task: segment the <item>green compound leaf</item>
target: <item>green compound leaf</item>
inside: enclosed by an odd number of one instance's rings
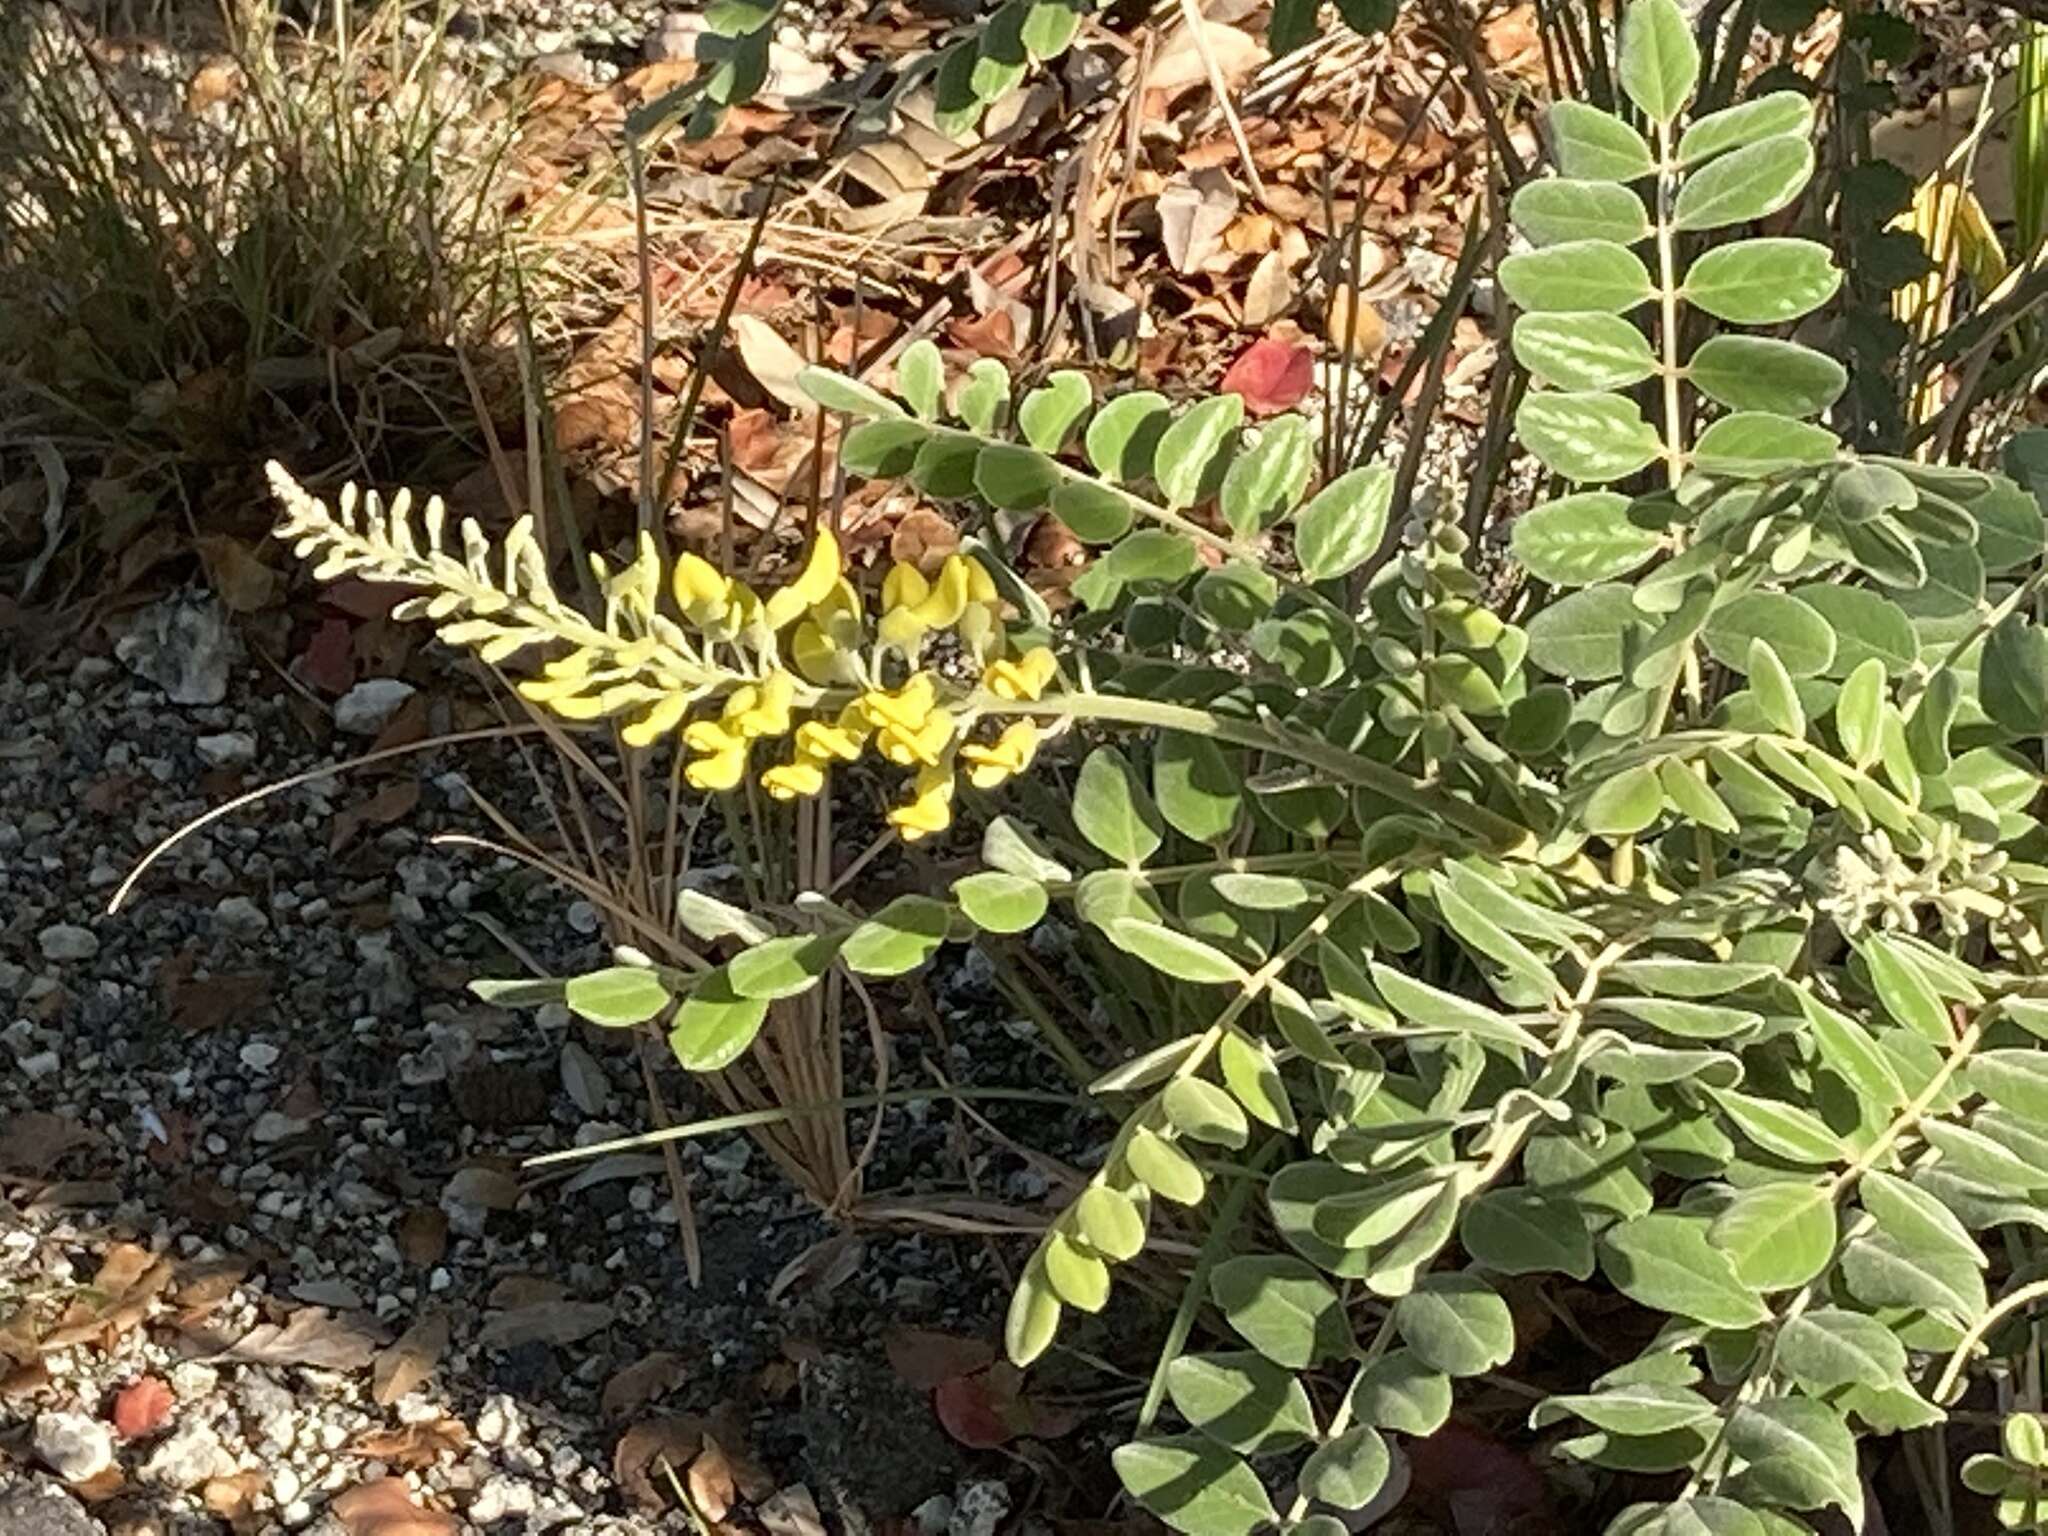
[[[1011,444],[993,443],[980,448],[974,464],[974,487],[991,506],[1007,510],[1034,510],[1045,505],[1062,479],[1060,470],[1052,460],[1032,449]]]
[[[1209,985],[1240,984],[1249,978],[1241,967],[1221,951],[1199,940],[1152,921],[1126,917],[1109,922],[1108,933],[1117,946],[1159,971],[1180,980]]]
[[[741,997],[764,1001],[773,1001],[800,995],[818,982],[832,963],[838,950],[838,939],[823,935],[794,935],[775,938],[749,948],[729,961],[726,967],[733,991]]]
[[[923,448],[932,439],[929,431],[922,423],[896,418],[862,421],[844,436],[840,451],[840,462],[850,474],[868,477],[901,478],[911,473]]]
[[[1376,1430],[1369,1426],[1358,1426],[1319,1447],[1306,1461],[1300,1477],[1300,1491],[1320,1503],[1347,1510],[1363,1510],[1379,1493],[1391,1469],[1391,1454]]]
[[[1193,1140],[1234,1150],[1242,1149],[1249,1140],[1249,1125],[1243,1110],[1229,1094],[1214,1084],[1193,1077],[1178,1077],[1168,1084],[1160,1098],[1161,1108],[1176,1132]]]
[[[1609,240],[1589,239],[1571,241],[1509,256],[1500,264],[1500,285],[1517,306],[1532,312],[1588,311],[1618,314],[1647,301],[1656,292],[1647,268],[1634,252]]]
[[[1634,324],[1619,315],[1569,312],[1550,314],[1526,314],[1517,319],[1511,338],[1517,360],[1535,376],[1561,390],[1603,390],[1624,388],[1651,376],[1659,366],[1646,337]]]
[[[1368,1366],[1355,1385],[1350,1396],[1352,1416],[1357,1422],[1418,1437],[1434,1433],[1448,1419],[1453,1392],[1449,1376],[1423,1363],[1410,1349],[1394,1348]]]
[[[1628,397],[1600,392],[1534,391],[1526,396],[1516,415],[1516,428],[1525,445],[1549,468],[1568,479],[1591,485],[1621,479],[1644,468],[1659,457],[1664,446],[1656,429],[1644,419],[1639,405]]]
[[[1082,20],[1080,7],[1072,0],[1034,0],[1027,8],[1020,35],[1023,46],[1033,60],[1042,62],[1057,58],[1070,46]]]
[[[1306,418],[1291,414],[1278,417],[1263,426],[1253,447],[1233,460],[1222,482],[1220,505],[1228,525],[1242,537],[1276,525],[1294,508],[1304,492],[1315,467],[1316,436]]]
[[[1046,891],[1037,881],[996,870],[987,870],[963,877],[952,885],[952,896],[966,917],[985,932],[1011,935],[1029,930],[1043,918],[1050,902]]]
[[[1686,367],[1687,376],[1706,396],[1736,411],[1768,412],[1795,417],[1813,416],[1834,403],[1847,388],[1848,372],[1838,361],[1802,344],[1772,338],[1726,335],[1709,338],[1696,349]]]
[[[1145,1240],[1145,1218],[1132,1198],[1119,1190],[1096,1182],[1090,1185],[1076,1201],[1069,1214],[1077,1234],[1086,1245],[1107,1258],[1123,1263],[1134,1258],[1143,1250]]]
[[[1202,1199],[1206,1188],[1206,1180],[1195,1162],[1170,1142],[1141,1126],[1134,1132],[1125,1152],[1126,1162],[1132,1174],[1156,1195],[1182,1205],[1194,1205]]]
[[[1116,1447],[1111,1460],[1123,1485],[1139,1503],[1168,1526],[1189,1536],[1250,1536],[1279,1519],[1257,1475],[1241,1458],[1201,1435],[1146,1439]]]
[[[673,995],[656,970],[643,966],[616,966],[568,979],[563,989],[563,1000],[570,1009],[591,1022],[606,1027],[626,1027],[651,1020],[669,1006]]]
[[[1480,1277],[1468,1273],[1440,1272],[1424,1276],[1412,1291],[1395,1302],[1391,1320],[1401,1339],[1421,1362],[1454,1377],[1479,1375],[1505,1364],[1514,1354],[1513,1318],[1504,1299]]]
[[[1309,1399],[1297,1376],[1252,1352],[1181,1356],[1168,1366],[1166,1380],[1170,1401],[1191,1426],[1233,1450],[1248,1455],[1262,1455],[1292,1449],[1317,1437],[1317,1427]]]
[[[1788,1182],[1766,1184],[1742,1192],[1714,1221],[1709,1233],[1711,1243],[1728,1257],[1740,1282],[1761,1291],[1775,1291],[1802,1285],[1823,1271],[1833,1257],[1838,1230],[1832,1191],[1823,1185]]]
[[[1826,302],[1840,286],[1841,276],[1825,246],[1801,238],[1769,237],[1726,244],[1707,251],[1692,264],[1682,285],[1683,298],[1716,318],[1738,324],[1773,325],[1800,318]]]
[[[1741,671],[1747,667],[1751,642],[1760,639],[1768,644],[1780,665],[1795,678],[1823,675],[1835,657],[1835,631],[1820,614],[1796,598],[1762,590],[1743,595],[1717,609],[1710,617],[1701,635],[1709,653],[1724,664]]]
[[[1811,178],[1816,158],[1808,139],[1789,135],[1763,139],[1722,156],[1686,178],[1675,201],[1672,222],[1681,231],[1703,231],[1761,219],[1789,205]]]
[[[1774,1364],[1811,1391],[1824,1392],[1850,1385],[1904,1384],[1908,1367],[1906,1347],[1885,1323],[1866,1314],[1837,1307],[1819,1307],[1805,1312],[1787,1322],[1778,1332]]]
[[[945,903],[926,896],[899,896],[848,935],[838,954],[848,969],[864,976],[900,976],[925,964],[945,941],[949,916]]]
[[[1617,72],[1624,92],[1653,121],[1668,125],[1681,113],[1699,81],[1700,51],[1677,0],[1631,0],[1623,19]]]
[[[1158,811],[1127,759],[1114,747],[1098,747],[1085,759],[1075,786],[1072,811],[1075,824],[1087,841],[1107,856],[1136,869],[1160,847],[1165,831]]]
[[[1215,466],[1235,441],[1244,411],[1243,397],[1234,393],[1215,396],[1190,408],[1160,436],[1154,460],[1154,477],[1167,508],[1177,511],[1195,504],[1207,493]]]
[[[1650,147],[1639,132],[1611,113],[1582,102],[1565,101],[1554,104],[1545,115],[1546,132],[1559,170],[1565,177],[1627,182],[1651,175],[1657,163]]]
[[[1599,1240],[1600,1267],[1617,1289],[1645,1306],[1720,1328],[1742,1329],[1767,1321],[1770,1314],[1753,1288],[1742,1282],[1728,1256],[1710,1242],[1705,1219],[1658,1211],[1613,1227]]]
[[[803,393],[826,409],[842,411],[860,418],[900,417],[905,413],[897,403],[871,386],[834,371],[810,365],[799,372],[796,381]]]
[[[1814,114],[1811,100],[1803,92],[1784,90],[1693,118],[1679,138],[1678,159],[1688,169],[1716,156],[1762,140],[1784,136],[1806,139],[1811,134]]]
[[[1581,682],[1599,682],[1621,675],[1625,636],[1641,619],[1628,586],[1604,583],[1573,592],[1538,612],[1527,626],[1530,662],[1547,673]]]
[[[918,418],[928,422],[937,420],[943,407],[944,385],[944,364],[939,348],[929,337],[921,337],[906,347],[896,363],[897,388]]]
[[[1537,246],[1554,245],[1573,240],[1600,239],[1627,246],[1648,238],[1652,229],[1641,197],[1627,187],[1607,180],[1587,180],[1559,177],[1528,182],[1514,195],[1510,213],[1516,226]]]
[[[1863,1517],[1863,1498],[1854,1437],[1839,1412],[1810,1398],[1791,1395],[1738,1408],[1725,1427],[1728,1447],[1746,1465],[1730,1484],[1730,1491],[1746,1501],[1804,1510],[1836,1506],[1859,1528]]]
[[[1837,436],[1824,427],[1761,411],[1740,411],[1716,420],[1700,435],[1693,452],[1693,467],[1705,473],[1741,479],[1761,479],[1793,469],[1815,467],[1832,462],[1841,448]]]
[[[1056,1335],[1062,1311],[1061,1305],[1045,1276],[1043,1264],[1034,1260],[1025,1270],[1011,1299],[1005,1322],[1005,1352],[1013,1364],[1027,1366],[1042,1354]]]
[[[1279,1365],[1296,1370],[1348,1354],[1355,1346],[1350,1325],[1336,1293],[1310,1264],[1285,1255],[1246,1255],[1222,1261],[1210,1274],[1210,1295],[1234,1330],[1263,1355]]]
[[[1320,581],[1345,575],[1374,555],[1384,541],[1394,486],[1394,472],[1385,465],[1371,465],[1345,473],[1316,494],[1295,519],[1296,555],[1306,579]]]
[[[1084,438],[1088,461],[1109,481],[1127,484],[1151,476],[1158,442],[1172,421],[1166,396],[1150,391],[1138,391],[1116,397],[1102,406],[1090,421]]]
[[[1050,375],[1044,385],[1028,393],[1018,407],[1017,418],[1019,427],[1030,446],[1043,454],[1056,455],[1065,447],[1073,430],[1093,403],[1093,388],[1088,376],[1075,370],[1059,370]]]
[[[955,399],[955,407],[962,422],[977,434],[984,436],[993,434],[1007,415],[1010,403],[1011,380],[1007,369],[998,359],[980,358],[970,365],[965,382]]]
[[[723,967],[704,976],[678,1006],[669,1038],[673,1054],[686,1070],[702,1072],[720,1071],[739,1058],[751,1045],[767,1016],[767,1001],[743,998],[733,991]]]
[[[1169,826],[1193,841],[1208,844],[1229,835],[1237,824],[1243,807],[1243,770],[1213,740],[1184,733],[1163,734],[1154,751],[1153,787],[1159,810]]]
[[[1562,1273],[1580,1281],[1589,1278],[1595,1268],[1592,1240],[1576,1207],[1522,1186],[1488,1191],[1469,1204],[1460,1223],[1460,1241],[1477,1264],[1503,1274]]]

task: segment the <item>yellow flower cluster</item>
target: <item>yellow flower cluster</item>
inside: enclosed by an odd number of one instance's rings
[[[433,620],[443,638],[497,663],[530,646],[568,647],[520,687],[524,697],[570,720],[619,719],[624,743],[643,749],[679,735],[688,784],[703,791],[733,790],[744,781],[756,742],[789,738],[788,755],[760,772],[761,787],[780,800],[820,793],[832,766],[856,761],[865,750],[914,772],[911,796],[888,815],[906,840],[947,827],[959,773],[977,788],[993,788],[1030,765],[1040,742],[1038,727],[1003,706],[1038,702],[1057,681],[1057,663],[1046,647],[1019,648],[1005,631],[1000,593],[988,569],[970,557],[949,555],[933,577],[900,562],[883,579],[881,612],[872,625],[831,532],[821,530],[795,578],[764,596],[696,555],[679,555],[666,570],[652,539],[643,533],[633,559],[618,570],[592,555],[605,612],[591,617],[557,595],[534,523],[521,518],[495,549],[473,519],[459,524],[460,554],[449,547],[445,506],[430,498],[418,515],[404,492],[389,501],[347,486],[332,507],[273,464],[270,477],[283,510],[278,532],[327,579],[352,574],[420,589],[398,612]],[[975,684],[958,683],[926,663],[926,648],[945,633],[976,672]]]

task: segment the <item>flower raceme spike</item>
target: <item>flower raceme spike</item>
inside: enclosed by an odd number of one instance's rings
[[[1038,703],[1058,681],[1058,663],[1048,648],[1017,649],[1008,638],[997,583],[979,560],[955,553],[930,577],[907,563],[894,565],[882,583],[880,615],[871,618],[831,531],[820,530],[793,579],[763,595],[695,554],[681,553],[664,572],[659,552],[644,533],[623,567],[591,556],[604,613],[595,620],[558,596],[531,519],[521,519],[495,551],[472,519],[459,525],[460,556],[445,547],[445,508],[437,497],[426,502],[416,527],[412,499],[403,491],[390,501],[346,486],[332,509],[273,464],[269,476],[283,510],[279,531],[324,579],[352,575],[419,588],[398,613],[433,620],[444,640],[472,648],[495,665],[530,647],[556,651],[518,689],[529,702],[570,721],[618,720],[625,745],[649,750],[672,738],[687,755],[684,778],[700,792],[736,790],[755,765],[755,744],[787,739],[787,756],[758,767],[758,781],[772,798],[821,794],[834,766],[855,762],[866,751],[915,774],[909,798],[890,812],[891,823],[909,840],[949,826],[958,771],[977,789],[993,789],[1029,766],[1042,738],[1029,719],[1002,720],[1005,704]],[[924,664],[926,647],[947,632],[980,670],[979,687],[951,680]]]

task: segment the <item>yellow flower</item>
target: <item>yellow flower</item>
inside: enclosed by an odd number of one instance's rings
[[[858,647],[864,627],[859,596],[843,577],[797,627],[790,643],[791,656],[798,670],[810,681],[822,685],[851,682],[858,676],[858,662],[850,653]]]
[[[1037,728],[1029,721],[1017,721],[1008,726],[994,742],[986,745],[970,743],[961,746],[959,755],[969,764],[968,779],[976,789],[993,789],[1010,777],[1025,770],[1033,759],[1039,739]]]
[[[936,581],[931,584],[928,594],[912,605],[912,612],[919,621],[930,629],[947,628],[958,622],[969,600],[969,561],[955,553],[946,557]]]
[[[1057,674],[1057,662],[1049,648],[1041,646],[1028,651],[1014,661],[1000,660],[991,664],[984,673],[983,686],[998,697],[1015,700],[1036,701]]]
[[[807,721],[798,727],[795,740],[797,755],[819,762],[856,760],[866,735],[865,729],[856,730],[845,722],[845,715],[853,712],[850,706],[839,724],[830,724],[820,721]]]
[[[769,596],[763,606],[762,617],[769,628],[779,630],[795,620],[830,595],[841,576],[842,560],[838,542],[829,529],[820,527],[804,567],[795,579]]]
[[[700,754],[685,767],[685,779],[694,788],[707,791],[733,789],[740,781],[746,766],[747,742],[733,734],[720,722],[701,720],[690,724],[684,731],[684,741],[690,749]]]
[[[661,698],[639,718],[624,727],[621,732],[622,739],[627,745],[638,748],[651,746],[680,725],[690,703],[689,695],[677,690]]]
[[[786,734],[790,730],[794,684],[787,672],[770,672],[758,685],[751,684],[735,689],[728,698],[722,713],[722,720],[727,729],[742,740]]]
[[[930,673],[918,672],[894,693],[872,689],[860,696],[857,707],[874,728],[876,749],[890,761],[903,766],[936,764],[953,738],[955,726],[951,713],[936,706],[936,685]]]
[[[730,604],[729,591],[732,584],[727,577],[709,562],[694,554],[685,552],[676,559],[670,583],[678,608],[690,622],[701,627],[714,623],[724,616]]]
[[[943,830],[950,824],[955,783],[950,762],[926,767],[916,776],[913,799],[888,811],[888,819],[906,841],[915,841],[929,834]]]
[[[761,775],[761,785],[775,799],[784,800],[815,795],[821,791],[825,782],[825,771],[819,763],[801,755],[790,762],[771,767]]]

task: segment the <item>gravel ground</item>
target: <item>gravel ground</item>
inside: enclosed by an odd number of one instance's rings
[[[438,829],[483,830],[465,785],[516,811],[522,779],[506,749],[438,749],[382,779],[327,778],[211,824],[158,864],[121,914],[101,916],[110,892],[143,849],[236,791],[362,749],[407,685],[357,689],[332,710],[345,732],[326,740],[327,712],[234,656],[238,642],[205,601],[179,598],[137,616],[116,655],[80,658],[65,677],[0,677],[0,1184],[0,1309],[0,1372],[0,1500],[52,1497],[50,1521],[0,1502],[0,1532],[213,1532],[230,1528],[205,1506],[234,1484],[248,1495],[241,1531],[344,1531],[325,1504],[388,1466],[477,1531],[647,1533],[693,1529],[682,1514],[636,1514],[612,1464],[621,1427],[652,1412],[713,1414],[768,1471],[753,1493],[845,1517],[922,1514],[937,1531],[956,1492],[967,1529],[1004,1486],[940,1431],[927,1403],[882,1363],[883,1330],[904,1324],[992,1337],[1006,1289],[988,1245],[969,1237],[867,1232],[819,1276],[769,1291],[781,1270],[834,1233],[738,1135],[683,1144],[706,1262],[701,1289],[686,1285],[668,1187],[655,1157],[621,1156],[548,1184],[518,1172],[524,1156],[642,1130],[645,1105],[630,1047],[555,1010],[517,1014],[481,1004],[462,989],[474,974],[520,974],[500,934],[556,972],[603,963],[594,914],[508,859],[427,844]],[[957,963],[933,985],[952,1045],[946,1061],[913,1022],[888,1036],[894,1081],[1045,1082],[1050,1075],[971,966]],[[964,1184],[950,1114],[894,1110],[869,1189],[911,1194]],[[385,1405],[374,1394],[392,1339],[430,1333],[445,1319],[448,1345],[430,1379]],[[981,1192],[1020,1203],[1045,1192],[1044,1177],[1001,1149],[969,1153]],[[133,1441],[109,1436],[125,1389],[147,1376],[169,1386],[169,1417]],[[429,729],[444,729],[458,684],[428,652],[411,659]],[[646,1404],[607,1412],[601,1396],[623,1368],[665,1351]],[[1103,1129],[1031,1110],[1030,1144],[1083,1149]],[[716,1112],[678,1072],[666,1084],[678,1115]],[[55,1473],[101,1498],[90,1518],[55,1492]],[[39,1351],[34,1335],[67,1324],[68,1347]],[[349,818],[367,821],[338,852],[330,845]]]

